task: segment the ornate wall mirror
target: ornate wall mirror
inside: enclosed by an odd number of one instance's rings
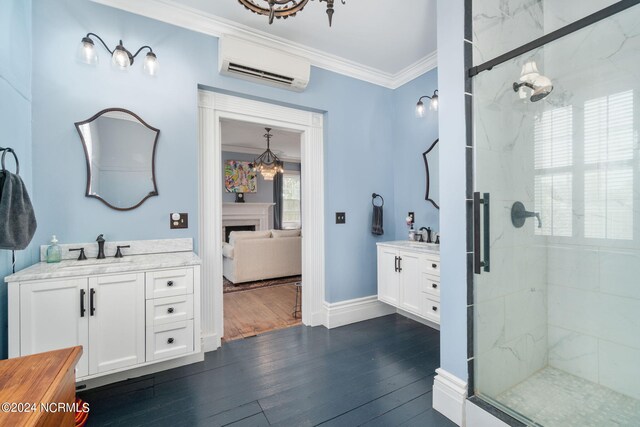
[[[425,200],[431,202],[435,208],[439,209],[439,189],[437,179],[439,175],[439,150],[438,145],[439,139],[436,139],[427,150],[423,153],[426,175],[426,191]]]
[[[75,124],[81,139],[86,157],[87,175],[86,196],[97,198],[111,208],[118,210],[131,210],[141,205],[147,198],[158,195],[155,174],[155,152],[160,131],[149,125],[133,112],[119,108],[110,108],[101,111],[89,119]]]

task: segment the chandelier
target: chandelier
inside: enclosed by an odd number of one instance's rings
[[[277,173],[282,173],[284,169],[283,163],[270,149],[270,138],[274,135],[270,134],[271,128],[264,128],[267,132],[264,136],[267,140],[267,150],[259,156],[253,163],[253,167],[262,174],[263,178],[268,181],[271,181]]]
[[[238,0],[245,8],[253,12],[261,15],[265,15],[269,17],[269,24],[273,23],[274,18],[282,18],[286,19],[290,16],[294,16],[306,6],[309,0]],[[326,12],[328,16],[330,27],[332,23],[332,18],[334,11],[334,0],[319,0],[319,2],[327,2],[327,8]],[[342,4],[345,4],[345,0],[341,0]]]

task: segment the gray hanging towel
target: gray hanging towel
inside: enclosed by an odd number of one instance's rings
[[[375,235],[384,235],[383,226],[383,206],[373,206],[373,210],[372,233]]]
[[[19,165],[17,157],[12,149],[8,148],[3,151],[1,160],[2,168],[0,172],[0,249],[17,250],[25,249],[31,241],[37,227],[37,224],[32,204],[26,188],[22,180],[19,176]],[[16,163],[16,174],[7,171],[5,167],[5,156],[7,152],[13,153]]]

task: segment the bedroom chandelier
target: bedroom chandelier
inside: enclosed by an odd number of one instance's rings
[[[264,136],[267,141],[267,150],[259,156],[253,163],[253,167],[259,172],[260,172],[265,180],[269,181],[273,180],[275,175],[284,171],[283,162],[270,150],[270,138],[274,135],[270,134],[271,128],[264,128],[267,132]]]
[[[309,0],[238,0],[245,8],[253,12],[261,15],[265,15],[269,17],[269,24],[273,23],[274,18],[281,18],[285,19],[290,16],[294,16],[306,6]],[[334,0],[317,0],[320,2],[327,2],[327,8],[326,12],[329,20],[329,25],[331,28],[332,22],[332,18],[334,11]],[[345,0],[341,0],[342,4],[345,4]]]

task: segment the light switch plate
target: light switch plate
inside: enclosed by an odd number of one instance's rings
[[[346,213],[344,212],[336,212],[336,224],[345,224],[346,222]]]
[[[170,216],[170,229],[184,229],[188,228],[188,213],[171,213]]]

